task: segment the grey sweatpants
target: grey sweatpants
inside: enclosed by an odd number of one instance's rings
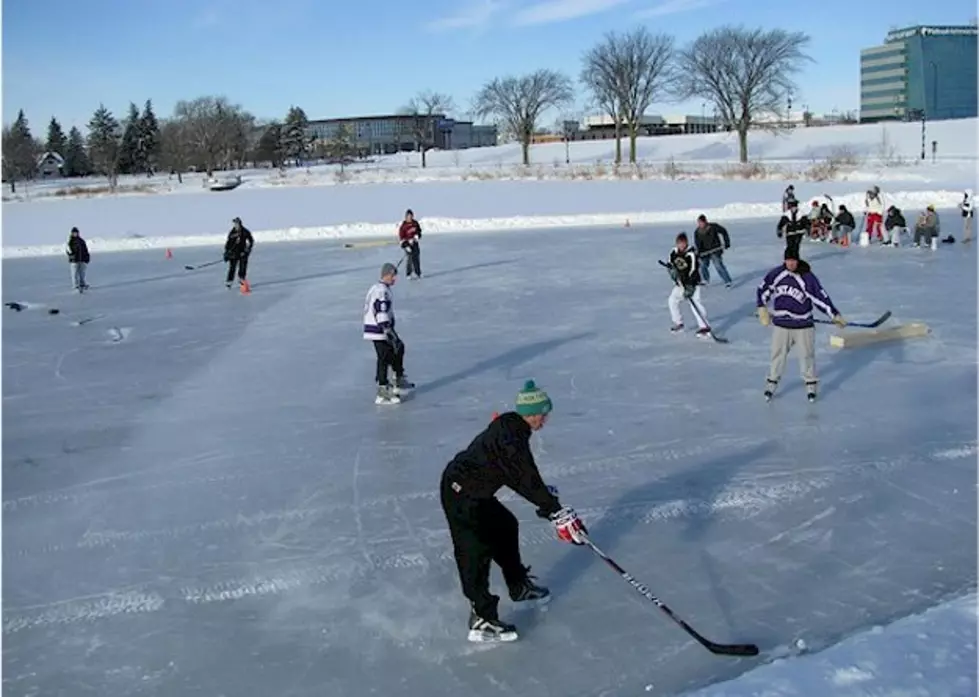
[[[783,327],[774,326],[772,336],[770,366],[767,381],[771,389],[777,385],[784,371],[789,354],[794,347],[798,348],[798,353],[801,375],[806,384],[808,392],[815,393],[818,380],[816,375],[815,364],[815,328],[788,329]]]
[[[87,263],[80,262],[78,263],[70,263],[71,278],[74,290],[84,289],[87,287],[86,274]]]

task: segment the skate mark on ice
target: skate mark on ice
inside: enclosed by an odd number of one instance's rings
[[[834,514],[837,511],[835,505],[830,507],[801,523],[783,531],[770,538],[767,542],[770,544],[778,542],[786,538],[792,538],[793,542],[797,543],[801,541],[796,534],[804,531],[809,528],[815,523]],[[808,535],[803,536],[808,538]]]
[[[12,634],[26,629],[78,623],[82,622],[87,623],[124,614],[139,614],[156,612],[164,606],[164,598],[156,593],[128,592],[111,593],[95,598],[63,601],[38,608],[7,608],[4,613],[3,634]]]
[[[358,483],[361,458],[361,448],[358,447],[354,460],[352,471],[352,482],[353,510],[357,533],[357,542],[361,553],[366,561],[370,564],[370,557],[366,549],[364,529],[360,503],[359,483]]]

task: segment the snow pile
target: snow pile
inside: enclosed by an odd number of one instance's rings
[[[914,695],[933,697],[963,697],[976,694],[977,596],[973,593],[959,599],[940,605],[921,614],[901,619],[886,627],[877,627],[849,638],[819,653],[779,660],[744,674],[735,680],[716,684],[689,694],[688,697],[873,697],[906,697]]]
[[[420,221],[426,234],[473,233],[508,230],[532,230],[577,227],[616,227],[662,223],[679,223],[689,229],[698,215],[702,213],[719,221],[759,218],[771,218],[773,226],[781,212],[781,203],[730,203],[717,207],[648,211],[640,210],[586,214],[560,215],[527,215],[473,218],[421,217]],[[310,240],[343,240],[394,237],[393,223],[350,223],[328,225],[252,230],[256,240],[265,243]],[[100,252],[224,245],[225,233],[218,234],[130,237],[119,239],[93,237],[87,240],[92,252]],[[886,201],[910,212],[931,204],[939,208],[954,208],[961,200],[961,191],[935,190],[931,191],[900,191],[886,194]],[[64,244],[3,247],[3,258],[60,255],[64,253]],[[846,205],[858,216],[863,207],[864,192],[857,192],[835,197],[833,203]]]

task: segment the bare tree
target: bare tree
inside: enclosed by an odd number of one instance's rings
[[[182,174],[189,168],[190,156],[188,143],[189,139],[185,131],[184,123],[177,119],[167,119],[162,124],[160,130],[160,164],[172,174],[176,173],[179,183],[182,183]]]
[[[429,91],[424,91],[415,97],[399,112],[407,118],[402,122],[407,134],[413,138],[416,148],[421,152],[421,163],[423,168],[427,167],[426,151],[435,146],[435,139],[436,117],[444,116],[455,108],[451,97],[440,93]]]
[[[570,79],[558,72],[542,69],[525,76],[497,78],[486,84],[475,97],[475,111],[481,117],[493,115],[500,121],[504,131],[510,132],[521,141],[523,165],[529,165],[529,149],[538,121],[544,112],[552,108],[557,108],[573,102],[573,91]]]
[[[740,162],[748,162],[747,136],[751,126],[764,126],[763,116],[781,114],[793,87],[793,76],[800,71],[804,63],[813,60],[803,51],[811,40],[806,34],[779,29],[767,30],[726,26],[705,33],[679,53],[677,96],[682,99],[700,98],[712,104],[723,121],[736,130],[739,140]]]
[[[595,104],[603,113],[611,118],[614,126],[615,148],[615,165],[621,164],[622,159],[622,110],[619,98],[621,91],[619,87],[622,81],[620,73],[621,64],[617,42],[613,34],[608,34],[601,42],[590,49],[584,54],[580,80],[590,93]]]
[[[174,118],[181,122],[186,145],[192,160],[204,167],[210,177],[216,168],[229,165],[242,159],[248,148],[248,137],[253,119],[240,105],[232,104],[224,97],[205,96],[189,101],[179,101],[174,110]]]
[[[630,140],[630,162],[634,164],[637,159],[637,137],[645,112],[656,99],[666,96],[672,87],[675,77],[674,66],[676,53],[674,37],[664,34],[652,34],[642,26],[622,37],[618,54],[620,61],[619,101]]]

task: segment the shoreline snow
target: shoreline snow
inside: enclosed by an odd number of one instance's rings
[[[927,695],[931,697],[962,697],[976,694],[977,595],[974,590],[966,595],[944,602],[921,613],[899,619],[886,626],[877,626],[851,636],[816,653],[799,655],[789,659],[779,659],[747,672],[732,680],[714,684],[686,694],[686,697],[808,697],[832,695],[836,697],[905,697],[909,695]]]
[[[696,217],[702,213],[710,219],[720,221],[771,218],[773,226],[781,212],[781,204],[733,202],[711,208],[632,211],[574,214],[566,215],[526,215],[495,217],[462,218],[426,216],[419,217],[426,234],[454,234],[536,230],[581,227],[618,227],[670,223],[680,223],[692,229]],[[252,230],[257,242],[272,243],[321,240],[346,241],[395,237],[395,224],[354,222],[319,226],[291,227]],[[224,244],[226,232],[215,234],[142,236],[135,235],[119,238],[86,238],[92,252],[103,253],[153,249],[219,246]],[[961,192],[944,189],[936,190],[887,192],[886,203],[907,210],[932,204],[941,209],[953,208],[961,201]],[[2,258],[7,259],[63,255],[64,243],[41,245],[14,245],[2,247]],[[844,204],[859,217],[863,204],[863,191],[833,197],[834,205]],[[807,199],[801,206],[806,209]]]

